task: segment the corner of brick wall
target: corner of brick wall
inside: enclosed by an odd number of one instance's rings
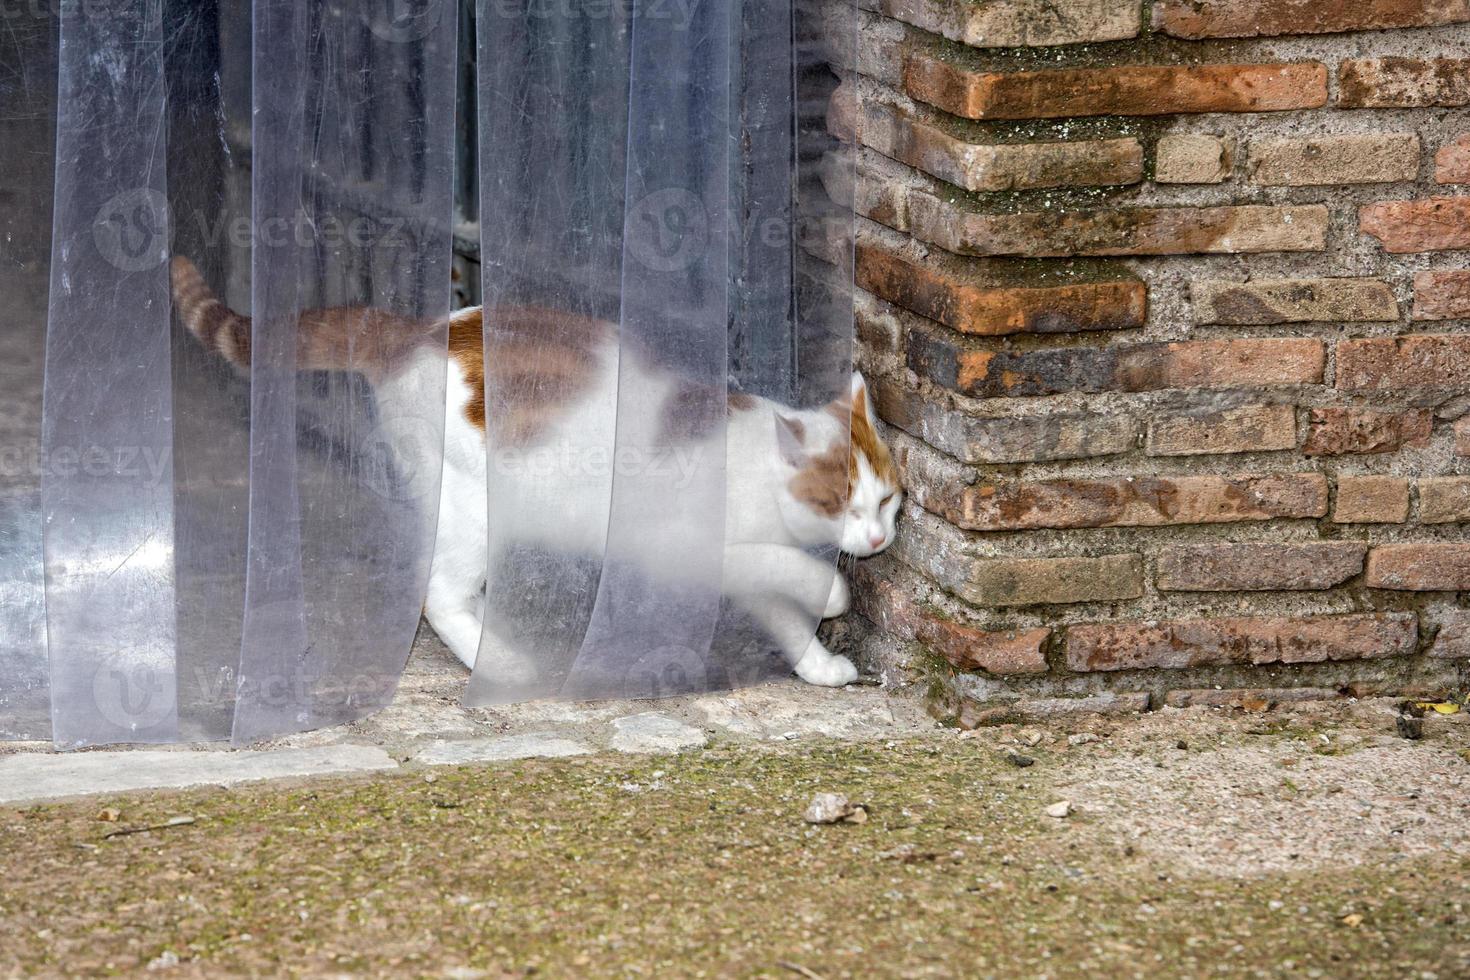
[[[900,460],[908,495],[898,541],[887,555],[859,564],[855,593],[871,667],[925,679],[937,701],[968,725],[1027,713],[1462,689],[1470,650],[1470,193],[1470,5],[1460,0],[1405,0],[1387,5],[1321,0],[863,0],[856,51],[833,65],[842,80],[826,121],[835,136],[858,144],[858,181],[831,184],[858,212],[859,355]]]

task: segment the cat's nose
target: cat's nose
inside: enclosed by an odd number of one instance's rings
[[[882,532],[879,532],[875,534],[870,534],[868,541],[869,545],[875,549],[881,547],[886,538],[886,534]]]

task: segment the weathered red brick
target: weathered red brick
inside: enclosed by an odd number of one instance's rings
[[[1247,171],[1253,183],[1268,186],[1309,186],[1406,181],[1417,180],[1420,152],[1419,137],[1412,133],[1374,133],[1303,137],[1255,141],[1251,145]]]
[[[933,263],[919,263],[877,246],[859,244],[856,255],[857,285],[879,296],[961,332],[979,335],[1022,333],[1047,333],[1123,329],[1143,326],[1146,321],[1147,289],[1141,281],[1134,279],[1027,287],[983,284],[970,281]]]
[[[851,84],[842,85],[829,103],[828,128],[841,139],[854,139],[884,155],[966,189],[979,192],[1130,184],[1143,179],[1142,145],[1134,138],[1088,141],[1067,141],[1036,143],[974,144],[888,104],[865,99],[860,106]]]
[[[1003,213],[982,213],[961,210],[948,201],[916,190],[907,195],[906,215],[909,229],[915,236],[955,253],[978,256],[1058,257],[1063,256],[1125,256],[1325,250],[1329,212],[1321,205],[1279,206],[1256,205]]]
[[[1203,134],[1169,134],[1161,137],[1157,143],[1154,180],[1158,183],[1220,183],[1229,177],[1232,164],[1230,144],[1220,137]]]
[[[1323,376],[1325,352],[1320,341],[1304,338],[1183,341],[1009,352],[971,349],[958,338],[935,331],[910,330],[907,340],[909,367],[936,383],[976,397],[1040,396],[1066,392],[1143,391],[1183,388],[1261,387],[1320,383]]]
[[[1341,63],[1338,70],[1338,106],[1352,108],[1454,107],[1470,104],[1470,58],[1434,58],[1422,59],[1392,56],[1383,58],[1348,60]]]
[[[1362,572],[1367,545],[1355,542],[1317,542],[1292,543],[1243,543],[1167,546],[1159,552],[1157,582],[1158,589],[1168,591],[1238,591],[1331,589]]]
[[[1409,410],[1398,412],[1351,408],[1332,407],[1311,409],[1307,439],[1302,449],[1307,456],[1386,453],[1396,451],[1406,446],[1423,446],[1427,444],[1432,430],[1433,419],[1429,410]]]
[[[895,579],[891,559],[876,559],[859,565],[854,574],[853,588],[854,604],[858,612],[885,632],[905,639],[918,641],[942,656],[954,666],[963,670],[979,670],[998,675],[1045,673],[1047,668],[1043,649],[1051,631],[1046,628],[1004,631],[983,630],[930,610]]]
[[[928,53],[914,52],[904,62],[904,87],[908,95],[959,116],[975,119],[1019,119],[1111,115],[1147,115],[1214,112],[1258,112],[1322,107],[1327,101],[1327,68],[1317,61],[1283,64],[1226,64],[1195,66],[1127,66],[1006,73],[971,70]]]
[[[970,566],[964,583],[940,583],[955,588],[957,593],[975,605],[1006,607],[1135,599],[1143,594],[1142,556],[1132,553],[1084,557],[1017,558],[1013,557],[977,559]]]
[[[1470,319],[1470,270],[1440,270],[1417,273],[1414,280],[1414,302],[1412,316],[1416,320]]]
[[[1407,253],[1470,248],[1470,196],[1460,197],[1439,197],[1417,200],[1380,202],[1362,207],[1359,212],[1359,230],[1378,239],[1386,252],[1393,253]]]
[[[1332,516],[1333,523],[1402,523],[1407,520],[1409,509],[1409,482],[1397,476],[1339,476]]]
[[[1160,0],[1153,8],[1153,29],[1173,36],[1190,39],[1331,33],[1392,28],[1435,26],[1470,21],[1470,3],[1465,0],[1277,0]]]
[[[1446,611],[1438,615],[1439,627],[1436,637],[1427,654],[1432,657],[1446,659],[1470,658],[1470,612],[1456,609]]]
[[[879,415],[885,420],[938,449],[968,463],[1007,463],[1086,458],[1124,453],[1134,448],[1140,425],[1128,415],[1120,412],[1054,411],[1038,415],[1021,415],[1013,411],[997,417],[977,417],[950,405],[936,401],[887,378],[869,378],[869,384]]]
[[[1400,312],[1390,284],[1374,278],[1339,278],[1275,280],[1253,280],[1246,282],[1208,280],[1192,283],[1190,293],[1196,323],[1243,325],[1270,325],[1299,322],[1360,321],[1396,321]]]
[[[1287,404],[1242,407],[1179,415],[1159,415],[1148,424],[1147,454],[1157,456],[1170,456],[1273,451],[1295,448],[1296,442],[1295,406]]]
[[[1154,526],[1320,517],[1326,514],[1328,497],[1326,478],[1319,473],[1232,476],[1122,477],[1099,479],[989,480],[970,486],[919,487],[913,493],[920,504],[960,527],[982,531],[1123,526]]]
[[[1462,476],[1423,477],[1418,481],[1419,521],[1425,524],[1434,524],[1470,521],[1470,477]]]
[[[1435,335],[1417,334],[1397,337],[1365,338],[1338,342],[1336,354],[1336,387],[1348,391],[1366,391],[1459,388],[1470,386],[1470,334]]]
[[[1141,24],[1138,0],[1067,0],[1064,14],[1053,0],[1003,0],[978,4],[965,0],[882,0],[882,9],[887,16],[973,47],[1051,46],[1125,39],[1138,36]]]
[[[1069,627],[1066,639],[1066,664],[1073,671],[1090,671],[1311,662],[1352,660],[1412,654],[1417,646],[1417,618],[1412,612],[1331,616],[1247,617],[1163,622],[1094,623]]]
[[[1470,132],[1460,136],[1440,148],[1435,157],[1435,182],[1442,184],[1463,184],[1470,183]]]
[[[1470,591],[1470,543],[1452,542],[1417,542],[1379,545],[1370,551],[1366,572],[1366,584],[1372,588],[1417,591]]]

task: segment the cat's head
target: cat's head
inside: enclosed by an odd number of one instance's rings
[[[829,437],[823,440],[796,416],[776,415],[778,441],[782,457],[794,471],[787,484],[786,523],[805,538],[835,540],[841,550],[860,558],[880,553],[892,543],[902,496],[897,470],[873,420],[877,419],[862,375],[854,372],[849,393],[829,403],[819,416],[831,426]],[[801,531],[823,525],[823,534]]]

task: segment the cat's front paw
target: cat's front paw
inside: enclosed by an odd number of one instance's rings
[[[849,586],[840,572],[834,572],[832,587],[823,612],[823,618],[830,618],[840,616],[847,612],[850,607],[851,599]]]
[[[832,654],[814,639],[804,655],[795,667],[795,672],[803,681],[817,686],[840,687],[857,681],[859,675],[855,666],[845,657]]]

